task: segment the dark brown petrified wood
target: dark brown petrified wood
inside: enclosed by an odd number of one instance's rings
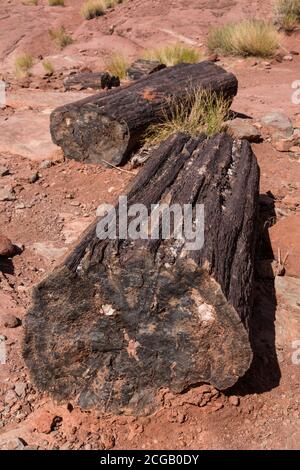
[[[168,112],[173,103],[185,99],[195,89],[210,89],[215,92],[231,99],[236,95],[238,86],[236,77],[208,60],[197,64],[182,64],[159,71],[130,85],[117,88],[104,93],[100,93],[55,109],[52,113],[50,127],[53,142],[61,147],[67,157],[86,162],[99,163],[106,161],[117,166],[124,163],[132,150],[141,144],[145,131],[149,125],[161,120],[163,112]]]
[[[66,91],[73,90],[79,90],[91,88],[97,90],[105,89],[109,89],[120,86],[120,80],[118,77],[112,76],[107,72],[85,72],[83,73],[76,73],[71,75],[64,80],[64,87]]]
[[[33,380],[38,388],[49,393],[58,400],[75,400],[84,408],[95,407],[117,413],[147,414],[155,409],[158,390],[165,387],[178,394],[194,384],[207,382],[222,390],[233,385],[248,369],[253,358],[248,336],[248,328],[252,305],[253,265],[255,246],[259,176],[257,161],[248,141],[236,142],[226,134],[219,134],[207,140],[202,136],[194,140],[183,134],[176,134],[156,149],[133,183],[128,193],[128,205],[142,202],[149,210],[152,203],[185,204],[204,204],[205,216],[205,233],[204,246],[196,250],[187,249],[186,240],[165,239],[147,240],[100,240],[96,235],[97,219],[61,266],[35,288],[32,307],[27,315],[24,348],[24,355]]]

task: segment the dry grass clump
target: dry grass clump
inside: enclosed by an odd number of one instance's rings
[[[199,50],[189,46],[183,45],[179,43],[170,44],[163,47],[144,52],[144,58],[150,60],[155,60],[168,66],[176,65],[182,63],[198,63],[201,59],[201,55]]]
[[[29,76],[30,72],[30,70],[33,66],[34,62],[32,55],[28,53],[25,53],[15,58],[15,72],[18,78],[23,78]]]
[[[81,14],[85,19],[89,20],[94,18],[98,16],[102,16],[108,8],[112,8],[118,4],[122,3],[122,0],[86,0],[81,9]]]
[[[46,74],[48,75],[52,75],[54,73],[55,69],[51,61],[49,60],[44,60],[42,63],[44,69]]]
[[[188,98],[177,102],[171,98],[171,109],[170,113],[164,112],[162,118],[161,122],[151,125],[147,131],[145,137],[146,143],[153,144],[157,144],[166,139],[173,134],[179,132],[183,132],[193,137],[197,136],[203,132],[208,136],[214,135],[222,130],[223,123],[227,120],[230,107],[231,101],[209,90],[193,90],[189,93]]]
[[[38,4],[38,0],[25,0],[27,1],[23,2],[24,5],[31,6],[37,6]]]
[[[65,0],[48,0],[49,7],[50,6],[65,6],[64,1]]]
[[[271,24],[262,20],[253,19],[235,23],[231,23],[212,30],[208,37],[207,46],[210,51],[227,55],[251,56],[264,57],[271,57],[275,54],[280,42],[280,37],[274,26]]]
[[[68,45],[72,44],[73,40],[71,36],[67,33],[63,25],[60,28],[56,29],[51,29],[49,30],[49,34],[51,38],[56,44],[56,45],[62,49]]]
[[[300,23],[300,0],[277,0],[275,7],[275,23],[283,30],[288,33],[294,31]]]
[[[127,72],[127,70],[129,66],[129,64],[127,60],[123,55],[119,53],[115,53],[110,56],[110,57],[106,62],[106,70],[112,75],[118,77],[122,79],[126,78]]]

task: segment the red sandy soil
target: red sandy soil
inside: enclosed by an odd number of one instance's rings
[[[185,1],[165,0],[128,0],[100,18],[86,22],[79,16],[81,0],[66,0],[66,7],[48,7],[46,0],[39,0],[39,6],[24,6],[21,0],[2,0],[0,8],[0,74],[10,85],[7,97],[9,106],[0,112],[0,165],[9,168],[9,174],[0,178],[0,187],[12,187],[14,192],[14,200],[0,202],[0,231],[16,243],[25,245],[25,250],[10,261],[0,261],[0,319],[9,312],[24,321],[32,286],[48,273],[74,243],[79,235],[92,220],[99,203],[114,201],[125,189],[137,170],[130,174],[116,170],[64,160],[61,151],[51,143],[49,132],[49,113],[58,105],[85,96],[82,92],[62,92],[61,79],[54,79],[45,85],[40,57],[50,58],[56,68],[56,75],[85,67],[99,71],[112,51],[122,51],[130,60],[138,57],[143,48],[180,40],[200,48],[205,55],[205,37],[210,27],[231,20],[255,16],[272,17],[271,1],[198,0]],[[262,143],[253,146],[261,168],[261,193],[271,192],[275,199],[277,222],[269,231],[275,257],[279,247],[283,256],[289,252],[286,269],[287,292],[280,281],[257,280],[253,321],[253,344],[255,356],[251,369],[232,390],[222,394],[207,386],[196,387],[181,396],[173,396],[167,391],[161,391],[161,408],[153,415],[141,418],[108,415],[94,410],[87,412],[67,404],[56,404],[48,397],[39,393],[32,384],[21,354],[23,327],[11,328],[1,327],[0,334],[6,336],[7,363],[0,366],[0,446],[19,444],[16,438],[24,440],[31,448],[50,449],[300,449],[300,410],[299,395],[300,365],[292,364],[293,342],[300,339],[300,294],[298,283],[292,296],[290,276],[297,281],[300,277],[300,204],[300,159],[276,151],[267,137]],[[270,111],[282,111],[295,122],[300,107],[292,103],[292,82],[300,79],[300,56],[294,55],[292,61],[277,62],[252,59],[221,58],[220,64],[237,75],[239,82],[239,93],[233,105],[235,111],[249,115],[257,122]],[[28,51],[36,58],[32,78],[28,84],[13,78],[13,65],[16,55]],[[47,30],[63,24],[74,38],[74,43],[61,51],[50,40]],[[298,32],[283,39],[282,47],[300,52]],[[52,160],[53,164],[48,169],[39,167],[44,160]],[[32,184],[28,181],[37,171],[40,178]]]

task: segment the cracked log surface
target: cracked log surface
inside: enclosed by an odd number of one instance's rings
[[[88,97],[82,100],[59,107],[52,112],[50,120],[50,129],[53,142],[63,149],[65,156],[76,160],[94,163],[101,163],[105,160],[115,165],[123,164],[132,150],[140,145],[145,131],[149,125],[161,120],[163,111],[169,112],[171,106],[170,97],[175,101],[185,99],[192,89],[206,88],[232,99],[237,93],[238,84],[235,76],[209,61],[204,61],[197,64],[182,64],[159,71],[144,78],[133,84]]]
[[[246,372],[252,362],[252,353],[248,337],[248,323],[252,306],[252,288],[259,175],[257,162],[248,141],[236,142],[226,134],[220,134],[206,141],[203,136],[193,140],[181,133],[169,139],[153,152],[152,156],[135,180],[128,194],[128,205],[138,202],[148,206],[163,201],[181,204],[205,204],[205,243],[200,251],[187,251],[185,243],[174,240],[98,240],[95,231],[97,220],[92,224],[76,247],[61,266],[35,288],[32,307],[27,316],[24,346],[24,355],[33,380],[39,389],[48,392],[58,400],[75,400],[84,408],[96,407],[118,413],[148,414],[157,408],[158,390],[166,387],[178,394],[197,382],[209,382],[221,390],[230,387]]]

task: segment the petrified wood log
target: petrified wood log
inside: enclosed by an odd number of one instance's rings
[[[160,63],[162,62],[156,61],[143,59],[139,59],[133,63],[127,70],[127,76],[133,80],[137,80],[149,75],[155,72],[157,72],[167,67],[165,66],[167,65]]]
[[[227,134],[220,134],[206,141],[201,137],[195,139],[179,134],[170,138],[156,150],[136,179],[128,194],[128,206],[141,202],[149,209],[151,204],[166,202],[173,204],[205,204],[205,240],[203,249],[188,251],[184,240],[165,239],[147,240],[100,240],[96,235],[97,220],[87,231],[75,249],[55,271],[35,288],[32,307],[27,316],[24,355],[33,380],[39,389],[49,392],[58,400],[76,399],[83,408],[96,407],[104,410],[139,414],[148,413],[155,409],[158,389],[166,387],[177,393],[196,383],[207,382],[222,390],[230,387],[247,371],[253,358],[248,336],[248,322],[251,312],[252,284],[259,171],[255,157],[248,142],[235,143]]]
[[[162,110],[168,112],[172,104],[169,98],[173,96],[173,100],[181,100],[188,96],[192,89],[206,88],[230,98],[234,97],[237,92],[237,80],[234,75],[208,61],[195,64],[182,64],[162,70],[126,87],[122,87],[86,98],[77,102],[71,103],[56,109],[52,112],[50,128],[53,142],[62,147],[66,156],[80,161],[100,163],[104,160],[115,165],[123,164],[130,152],[141,143],[145,131],[149,125],[162,119]]]
[[[83,73],[79,73],[73,74],[68,77],[64,80],[64,87],[66,91],[73,90],[79,90],[91,88],[96,90],[105,89],[105,88],[109,89],[120,86],[120,80],[118,77],[112,76],[107,72],[94,72],[96,73],[88,72]]]

